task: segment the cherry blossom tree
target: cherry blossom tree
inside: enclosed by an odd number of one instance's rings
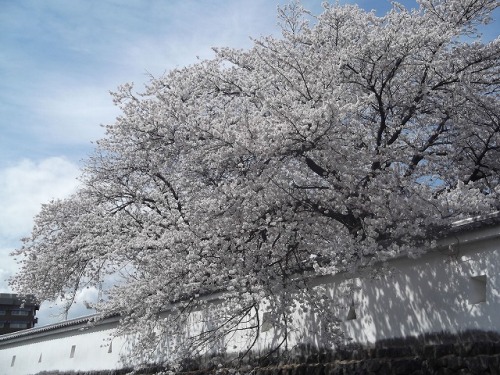
[[[476,26],[488,22],[496,0],[419,0],[419,8],[411,11],[396,3],[391,11],[380,17],[354,6],[325,5],[324,13],[315,18],[295,3],[279,11],[283,37],[259,39],[250,50],[216,49],[216,57],[151,80],[142,94],[126,83],[113,95],[122,112],[83,169],[81,189],[72,197],[43,206],[31,235],[15,254],[22,257],[22,269],[12,283],[20,292],[36,294],[42,300],[63,296],[71,301],[78,289],[112,279],[114,284],[98,307],[103,315],[120,314],[120,333],[135,333],[137,358],[153,360],[147,353],[169,352],[165,363],[196,355],[218,343],[224,352],[224,342],[237,332],[248,339],[238,359],[246,355],[259,336],[264,308],[278,338],[270,351],[287,351],[292,311],[303,306],[322,317],[322,332],[332,341],[341,336],[337,317],[328,315],[328,299],[322,289],[311,287],[311,276],[368,269],[398,255],[418,256],[453,221],[472,215],[498,210],[500,156],[499,89],[500,39],[482,43]],[[202,327],[193,333],[187,328],[203,311]],[[167,343],[164,337],[183,337]]]

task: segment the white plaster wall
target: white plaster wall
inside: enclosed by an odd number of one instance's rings
[[[318,281],[327,284],[334,301],[332,311],[345,320],[341,325],[356,342],[369,343],[379,340],[443,331],[454,332],[474,329],[500,332],[500,226],[458,236],[447,241],[440,251],[435,251],[418,259],[399,259],[389,262],[394,271],[378,280],[357,275],[349,279],[342,275],[325,277]],[[120,354],[125,354],[130,347],[123,338],[113,339],[111,354],[107,345],[115,323],[108,323],[86,330],[70,329],[48,332],[41,338],[33,337],[6,345],[0,341],[0,375],[13,375],[32,374],[48,370],[86,370],[115,369],[121,367]],[[317,319],[298,317],[293,328],[295,336],[290,339],[289,344],[308,342],[317,343],[322,340],[318,335]],[[261,334],[255,350],[263,350],[275,340],[272,329]],[[481,283],[477,284],[471,277],[484,276],[486,281],[485,301],[477,303],[476,298],[481,296]],[[236,335],[228,348],[238,351],[246,339]],[[355,283],[357,287],[354,293],[347,295],[343,293],[349,283]],[[356,312],[356,319],[346,320],[351,304]],[[70,358],[72,345],[76,345],[74,357]],[[15,354],[16,359],[13,367],[10,362]]]
[[[75,327],[69,330],[49,334],[40,338],[27,339],[6,347],[0,347],[0,375],[8,375],[35,374],[42,371],[57,370],[61,371],[80,370],[92,370],[115,369],[121,368],[120,353],[125,341],[121,338],[116,338],[110,341],[110,336],[114,328],[108,325],[103,327],[96,327],[86,330],[82,330]],[[75,348],[73,358],[70,356],[73,345]],[[13,356],[16,357],[12,367],[12,360]],[[110,342],[112,350],[108,351]]]
[[[469,330],[493,331],[500,334],[500,238],[497,233],[499,228],[484,230],[475,235],[462,238],[462,242],[452,239],[453,247],[443,246],[441,250],[430,253],[417,259],[397,259],[389,262],[388,266],[393,271],[380,278],[365,277],[360,274],[350,278],[340,275],[325,277],[320,281],[321,285],[327,285],[332,299],[332,312],[343,320],[341,327],[353,341],[365,344],[370,344],[380,340],[421,335],[425,333],[449,332],[453,333]],[[299,343],[309,343],[316,345],[322,342],[317,319],[298,317],[291,328],[294,332],[288,343],[290,348]],[[483,275],[486,281],[485,290],[485,301],[477,303],[478,292],[476,283],[472,278]],[[272,330],[262,335],[256,350],[264,350],[273,340]],[[357,319],[348,320],[348,312],[353,305]],[[355,285],[353,293],[349,293],[350,285]]]
[[[474,329],[500,331],[500,278],[498,274],[500,269],[500,245],[498,237],[480,243],[459,245],[458,253],[450,255],[435,253],[416,260],[406,259],[393,262],[394,272],[380,280],[366,279],[360,281],[360,288],[354,299],[357,319],[344,322],[345,330],[359,342],[370,342],[395,337],[416,336],[425,332],[438,332],[443,331],[454,332]],[[478,303],[474,303],[478,293],[475,289],[476,283],[472,278],[484,274],[486,282],[486,301]],[[342,316],[347,316],[347,302]]]

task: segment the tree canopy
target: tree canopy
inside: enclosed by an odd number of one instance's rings
[[[364,269],[399,255],[417,256],[445,228],[458,219],[499,209],[500,132],[499,113],[499,38],[484,44],[477,32],[477,25],[487,22],[497,2],[493,0],[419,0],[419,9],[409,10],[397,4],[383,17],[354,6],[325,5],[324,12],[315,18],[295,3],[279,11],[282,36],[261,38],[249,50],[215,48],[215,57],[152,79],[141,94],[127,83],[112,95],[122,112],[87,162],[82,173],[80,190],[69,198],[44,205],[35,222],[33,233],[15,254],[23,256],[22,268],[11,284],[21,292],[36,294],[41,300],[73,295],[81,288],[112,278],[113,284],[98,308],[104,315],[121,314],[121,332],[138,334],[137,353],[143,354],[159,345],[166,336],[178,332],[207,301],[203,296],[216,295],[225,302],[217,308],[211,327],[176,347],[179,358],[231,333],[245,321],[248,337],[258,337],[262,300],[283,337],[276,347],[286,342],[290,311],[304,300],[319,311],[325,307],[308,281],[313,272],[320,275]],[[336,320],[325,318],[333,337],[340,334]],[[161,313],[167,309],[172,312],[166,319]]]

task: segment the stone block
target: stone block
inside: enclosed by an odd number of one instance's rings
[[[480,375],[485,373],[489,366],[488,365],[487,361],[483,358],[481,358],[485,356],[476,356],[478,357],[473,357],[465,358],[465,367],[473,374],[475,374]]]
[[[396,359],[391,361],[392,373],[398,375],[403,375],[410,374],[415,371],[419,370],[422,366],[421,364],[421,360],[414,358],[402,358]]]
[[[450,354],[454,354],[456,353],[456,349],[454,345],[455,344],[442,344],[438,345],[435,345],[434,352],[434,358],[438,358],[450,355]]]
[[[430,359],[434,359],[435,357],[435,346],[433,345],[425,345],[423,348],[422,353],[424,357],[425,358]]]
[[[459,357],[455,355],[449,355],[440,359],[444,361],[444,366],[442,367],[445,367],[451,370],[456,371],[461,368],[464,367],[464,362],[461,357]]]
[[[378,359],[368,359],[364,361],[362,366],[363,366],[364,369],[369,372],[377,372],[381,367],[381,361]]]
[[[496,354],[489,357],[489,368],[491,375],[500,375],[500,354]]]

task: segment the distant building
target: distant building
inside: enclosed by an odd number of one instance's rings
[[[19,331],[24,329],[33,328],[36,323],[37,323],[36,312],[39,308],[39,304],[35,300],[34,296],[30,296],[22,297],[16,294],[0,293],[0,335]]]

